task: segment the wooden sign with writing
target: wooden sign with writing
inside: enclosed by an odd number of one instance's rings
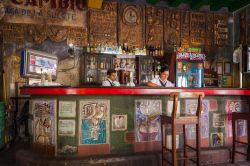
[[[125,143],[130,144],[134,144],[135,142],[135,135],[134,131],[129,131],[125,132],[125,134],[124,139]]]
[[[26,29],[25,36],[25,40],[26,40],[33,43],[41,43],[47,38],[46,27],[45,25],[39,25],[29,24]]]
[[[207,54],[211,53],[214,42],[214,31],[213,22],[214,22],[213,18],[213,14],[209,13],[211,14],[206,14],[206,29],[205,27],[206,32],[205,45],[205,53]]]
[[[164,12],[164,46],[165,48],[168,47],[180,46],[180,41],[181,23],[181,14],[180,12],[175,10],[165,9]]]
[[[117,43],[117,3],[113,2],[107,2],[103,3],[103,10],[93,10],[95,9],[90,10],[89,17],[89,39],[90,45],[101,44],[116,45]]]
[[[2,30],[3,34],[3,42],[6,43],[12,43],[23,44],[24,42],[24,29],[26,29],[26,26],[24,25],[14,24],[8,23],[4,23],[6,24],[1,23],[0,26],[0,30]]]
[[[239,42],[244,45],[246,44],[246,36],[247,38],[246,31],[246,10],[242,10],[239,14],[239,22],[240,26],[239,31]]]
[[[149,46],[154,46],[155,48],[158,47],[162,47],[163,45],[163,20],[164,14],[163,9],[154,7],[146,7],[146,45]]]
[[[189,35],[190,29],[190,12],[182,12],[181,15],[181,45],[182,47],[186,47],[186,48],[190,47],[189,37],[191,36]]]
[[[67,26],[82,27],[86,27],[86,8],[84,9],[86,6],[84,1],[76,0],[59,1],[57,0],[20,0],[13,0],[11,1],[5,1],[4,5],[5,7],[5,13],[3,17],[3,22],[14,23],[18,23],[35,24]]]
[[[220,46],[227,46],[229,43],[229,37],[228,20],[228,15],[224,14],[214,14],[214,41],[215,45]]]
[[[190,43],[192,46],[197,45],[204,45],[205,43],[205,26],[206,24],[205,19],[205,15],[204,13],[194,12],[190,12]]]
[[[119,5],[119,11],[118,28],[119,44],[128,43],[128,47],[143,48],[145,44],[144,40],[145,42],[144,36],[145,38],[144,22],[145,22],[144,17],[145,10],[144,7],[137,5],[130,5],[123,3]]]
[[[76,46],[87,46],[88,42],[88,36],[87,29],[85,28],[70,28],[68,35],[67,42],[67,44],[70,44],[71,43]]]
[[[68,32],[68,28],[67,27],[59,26],[47,26],[47,35],[52,41],[57,42],[61,42],[67,39]]]

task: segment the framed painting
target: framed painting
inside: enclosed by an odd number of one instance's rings
[[[231,63],[229,62],[224,62],[224,75],[232,74],[231,73]]]
[[[216,64],[216,68],[217,74],[223,74],[223,63],[221,62],[217,62]]]

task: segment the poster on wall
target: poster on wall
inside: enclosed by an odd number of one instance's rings
[[[114,115],[113,113],[112,118],[112,131],[123,131],[127,130],[127,115]]]
[[[172,116],[173,105],[173,101],[169,100],[168,102],[167,100],[167,116]],[[178,101],[177,108],[176,117],[179,117],[180,115],[180,101]]]
[[[60,119],[58,122],[58,135],[61,136],[69,136],[74,137],[75,135],[75,120],[69,120],[63,119],[65,120]]]
[[[72,118],[76,116],[76,101],[59,101],[59,117],[72,117]]]
[[[34,129],[33,127],[34,135],[34,143],[36,143],[46,145],[54,145],[55,143],[55,136],[56,128],[55,123],[56,119],[56,100],[54,99],[49,100],[47,99],[35,99],[37,100],[32,100],[32,105],[33,121]]]
[[[213,113],[213,126],[214,128],[218,128],[225,127],[225,115],[220,113]]]
[[[108,100],[94,99],[92,100],[81,100],[80,103],[79,110],[80,108],[79,115],[80,118],[79,123],[79,129],[80,129],[79,133],[80,137],[79,142],[81,145],[94,144],[105,144],[109,143],[109,127],[110,107],[110,101]]]
[[[162,112],[162,105],[161,100],[136,100],[135,103],[136,124],[136,132],[135,134],[136,138],[136,142],[155,141],[160,141],[161,137],[161,125],[160,116]]]
[[[210,143],[212,147],[216,147],[223,146],[224,141],[223,134],[222,132],[217,132],[219,133],[211,133],[210,142]]]
[[[201,138],[209,138],[209,107],[210,105],[209,100],[203,100],[202,103],[201,121]],[[197,104],[198,104],[197,100],[185,100],[185,112],[186,116],[191,116],[196,115],[197,108]],[[195,125],[187,125],[188,130],[187,134],[187,138],[190,139],[195,139],[196,136],[196,132]]]
[[[248,106],[248,102],[245,100],[226,100],[226,104],[225,102],[226,107],[227,119],[227,130],[226,128],[227,137],[232,137],[232,112],[246,112],[244,111],[249,110]],[[246,134],[246,132],[244,132],[246,129],[246,123],[242,123],[241,121],[238,121],[236,125],[238,128],[238,126],[240,127],[238,131],[237,130],[237,134],[241,134],[238,136],[245,136]]]

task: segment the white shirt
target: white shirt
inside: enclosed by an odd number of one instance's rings
[[[159,86],[166,87],[174,87],[175,85],[171,82],[167,80],[168,81],[163,81],[159,79],[161,78],[154,78],[149,82],[151,82]]]
[[[113,81],[109,79],[107,79],[102,82],[102,86],[120,86],[120,83],[117,81]]]

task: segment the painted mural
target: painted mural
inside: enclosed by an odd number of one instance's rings
[[[209,138],[209,104],[210,106],[209,100],[203,100],[202,103],[201,121],[201,138]],[[197,106],[198,103],[197,100],[185,100],[185,115],[187,116],[191,116],[196,114]],[[196,129],[195,125],[187,125],[188,130],[187,131],[187,138],[190,139],[195,139],[196,135]]]
[[[160,141],[161,135],[161,127],[160,116],[162,112],[162,105],[161,100],[136,100],[135,103],[136,124],[136,131],[135,135],[136,139],[136,142],[155,141]]]
[[[249,110],[247,101],[245,100],[226,100],[225,105],[226,105],[227,119],[227,137],[232,137],[232,112],[247,112],[245,111]],[[246,122],[242,120],[239,120],[236,125],[237,131],[237,135],[240,136],[245,136],[246,134]]]
[[[46,100],[41,99],[37,100],[32,100],[32,109],[34,121],[34,143],[37,143],[45,145],[54,145],[55,143],[55,135],[54,135],[56,127],[55,127],[56,107],[56,100]]]
[[[80,144],[105,144],[109,143],[109,126],[110,106],[110,101],[108,100],[81,100],[80,103],[80,140],[79,138]]]

